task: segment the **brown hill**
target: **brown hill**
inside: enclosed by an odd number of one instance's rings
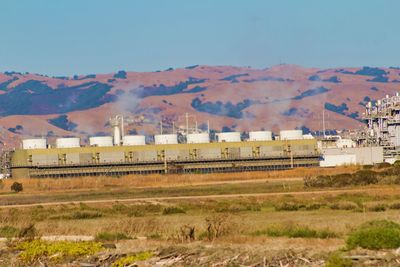
[[[91,135],[109,133],[108,120],[112,115],[123,114],[136,120],[127,127],[127,132],[142,132],[150,135],[158,132],[159,122],[163,121],[165,131],[171,130],[172,121],[179,121],[180,117],[187,112],[194,115],[201,128],[208,119],[212,129],[219,131],[223,129],[240,131],[266,129],[276,131],[282,129],[307,128],[313,131],[321,130],[322,110],[325,109],[327,129],[355,129],[362,125],[361,119],[365,104],[370,100],[381,98],[387,94],[391,95],[400,89],[400,68],[378,68],[364,67],[360,68],[328,69],[306,68],[293,65],[279,65],[268,69],[259,69],[225,66],[195,66],[179,69],[145,73],[120,71],[116,73],[68,77],[51,77],[35,74],[25,74],[13,72],[0,73],[0,140],[8,147],[18,146],[21,138],[37,136],[45,136],[52,138],[59,136],[80,136],[84,138]]]

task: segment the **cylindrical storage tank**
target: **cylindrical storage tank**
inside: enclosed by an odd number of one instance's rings
[[[163,134],[159,135],[156,135],[154,136],[155,140],[155,144],[178,144],[178,138],[177,134]]]
[[[225,132],[221,133],[217,133],[217,136],[218,142],[240,142],[241,140],[241,133],[239,132]]]
[[[90,146],[95,146],[102,147],[113,146],[113,138],[110,136],[98,136],[94,137],[90,137],[89,139],[89,142]]]
[[[114,139],[114,145],[120,145],[121,143],[121,131],[118,125],[113,127]]]
[[[26,139],[22,140],[22,145],[23,149],[46,149],[47,145],[47,140],[42,138],[38,138],[36,139]]]
[[[281,131],[280,132],[280,140],[298,140],[303,139],[303,134],[302,130],[283,130]]]
[[[303,137],[303,139],[314,139],[314,137],[310,134],[304,134]]]
[[[272,132],[270,131],[252,131],[250,132],[249,133],[249,141],[268,141],[272,140]]]
[[[188,134],[186,140],[187,138],[187,143],[209,143],[210,141],[210,137],[208,133],[191,133],[193,134]]]
[[[147,144],[145,142],[145,136],[143,135],[125,135],[127,136],[123,136],[123,145],[126,146],[130,146],[143,145]]]
[[[57,138],[56,141],[56,148],[71,148],[80,147],[80,138]]]

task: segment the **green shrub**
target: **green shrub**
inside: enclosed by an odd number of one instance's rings
[[[275,210],[278,211],[295,211],[299,210],[300,207],[299,204],[291,202],[282,202],[284,203],[279,203],[274,205]]]
[[[22,183],[16,182],[15,182],[11,185],[10,189],[15,192],[17,193],[23,191],[23,187]]]
[[[110,241],[123,240],[130,239],[130,237],[123,233],[117,232],[118,233],[102,232],[97,234],[95,239],[98,241]]]
[[[264,230],[258,231],[251,234],[256,236],[265,235],[273,237],[280,237],[285,236],[291,238],[320,238],[322,239],[335,238],[339,236],[337,234],[327,229],[321,230],[315,230],[310,228],[306,226],[292,225],[284,225],[286,226],[278,225],[273,225]]]
[[[368,211],[378,212],[382,212],[386,210],[386,205],[382,203],[377,203],[379,204],[374,204],[367,207]]]
[[[37,231],[34,225],[35,224],[31,224],[19,230],[18,235],[19,238],[29,239],[30,240],[34,239],[37,235]]]
[[[392,203],[389,205],[389,209],[400,209],[400,202],[395,202],[397,203]]]
[[[25,262],[30,263],[35,261],[40,258],[45,257],[52,256],[51,259],[53,261],[57,261],[63,258],[68,257],[75,257],[94,254],[98,252],[102,249],[102,244],[95,242],[80,242],[60,241],[52,242],[44,241],[36,239],[37,240],[23,242],[16,245],[16,249],[23,251],[19,255],[20,259]]]
[[[393,164],[393,167],[400,167],[400,160],[396,160]]]
[[[330,208],[334,210],[355,210],[359,208],[359,207],[356,203],[348,201],[339,201],[341,202],[336,202],[329,205]]]
[[[139,261],[144,261],[153,257],[153,252],[148,251],[144,251],[134,255],[126,256],[119,259],[112,264],[112,267],[121,267],[134,265],[132,264]]]
[[[373,171],[368,169],[364,169],[352,174],[350,173],[345,173],[334,175],[324,175],[313,177],[308,177],[304,178],[304,183],[305,187],[341,187],[355,185],[363,185],[374,184],[378,183],[378,174]]]
[[[157,204],[158,205],[150,204],[142,204],[130,205],[126,205],[119,203],[114,205],[113,206],[111,210],[110,210],[112,213],[125,214],[130,217],[140,217],[150,213],[152,214],[161,212],[163,210],[161,205]]]
[[[337,251],[330,254],[326,262],[326,267],[349,267],[353,266],[352,260],[343,258],[340,252]]]
[[[4,227],[0,227],[0,237],[8,238],[17,237],[20,230],[12,226],[2,226]]]
[[[383,163],[379,163],[376,165],[378,169],[388,168],[392,166],[390,163],[386,162],[381,162]]]
[[[228,202],[219,202],[215,208],[213,209],[217,212],[223,212],[234,213],[248,211],[261,211],[261,206],[259,203],[245,202],[234,203]]]
[[[362,168],[368,170],[372,169],[374,166],[372,165],[363,165]]]
[[[65,214],[57,215],[49,217],[49,219],[56,219],[72,220],[76,220],[93,219],[102,217],[104,215],[100,212],[92,211],[76,211],[69,213]]]
[[[163,213],[163,215],[177,214],[180,213],[186,213],[185,210],[182,209],[178,207],[172,206],[170,207],[168,207],[164,208]]]
[[[365,185],[374,184],[378,183],[377,173],[373,171],[369,170],[360,170],[353,174],[352,173],[352,178],[350,184],[347,185]]]
[[[352,233],[349,236],[346,241],[347,247],[351,249],[358,247],[369,249],[392,249],[400,247],[400,224],[391,221],[383,220],[377,220],[369,222],[363,224],[357,229]]]
[[[70,219],[89,219],[98,218],[103,216],[103,214],[99,212],[95,212],[81,211],[76,211],[78,212],[74,212],[70,215]]]
[[[307,205],[306,205],[305,209],[308,210],[317,210],[321,208],[322,206],[322,204],[318,203],[311,203]]]

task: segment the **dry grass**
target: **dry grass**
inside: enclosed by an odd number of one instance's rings
[[[289,170],[260,172],[223,173],[203,174],[171,174],[163,175],[159,174],[141,175],[130,175],[118,177],[101,176],[95,177],[66,178],[54,179],[49,178],[39,179],[10,179],[3,181],[3,185],[0,189],[0,193],[5,193],[10,192],[10,188],[13,182],[17,181],[23,184],[24,192],[39,192],[79,190],[99,190],[107,188],[111,189],[126,188],[170,187],[211,184],[216,183],[222,183],[240,181],[253,181],[296,178],[301,179],[307,176],[320,175],[332,175],[334,174],[354,172],[361,168],[357,166],[345,166],[334,168],[298,168]]]
[[[367,209],[355,210],[343,210],[331,209],[328,204],[346,201],[353,203],[360,203],[361,207],[379,203],[392,203],[400,196],[390,194],[397,189],[390,191],[377,188],[373,193],[358,193],[311,195],[291,195],[268,197],[244,197],[220,200],[204,199],[153,201],[144,201],[131,204],[114,202],[110,203],[84,204],[68,204],[49,207],[33,207],[6,209],[0,210],[0,226],[10,225],[20,228],[25,227],[33,222],[41,235],[95,235],[101,232],[117,232],[132,236],[162,237],[162,239],[178,239],[180,227],[184,225],[196,226],[196,237],[207,231],[207,218],[214,214],[229,214],[230,232],[227,239],[244,238],[244,236],[252,242],[257,239],[247,236],[256,231],[264,229],[269,225],[277,224],[286,225],[306,225],[317,230],[328,229],[342,236],[358,225],[372,219],[385,219],[400,222],[397,210],[388,209],[381,212],[374,212]],[[307,205],[315,203],[322,203],[321,208],[314,210],[300,209],[296,211],[276,211],[273,206],[287,201]],[[102,214],[100,217],[75,219],[66,215],[78,212],[89,212]],[[164,215],[163,211],[165,207],[178,207],[186,211],[185,213]],[[138,206],[143,207],[139,213],[133,212]]]

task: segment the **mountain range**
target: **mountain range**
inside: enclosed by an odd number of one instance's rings
[[[122,113],[127,119],[126,134],[141,134],[152,135],[160,131],[160,122],[162,122],[164,134],[172,131],[172,125],[180,126],[185,124],[184,113],[190,114],[190,125],[196,121],[199,128],[206,129],[208,120],[212,131],[282,130],[300,128],[307,132],[317,132],[322,130],[322,114],[324,110],[326,126],[329,130],[356,129],[363,126],[362,115],[368,102],[391,95],[400,90],[400,68],[394,67],[387,68],[365,67],[318,69],[285,64],[263,69],[257,69],[246,67],[194,65],[183,68],[151,72],[128,72],[122,70],[114,73],[104,74],[76,75],[72,77],[51,77],[39,74],[12,72],[0,73],[0,147],[18,147],[21,139],[32,137],[46,137],[50,139],[69,136],[79,136],[84,140],[91,135],[110,135],[109,118]]]

